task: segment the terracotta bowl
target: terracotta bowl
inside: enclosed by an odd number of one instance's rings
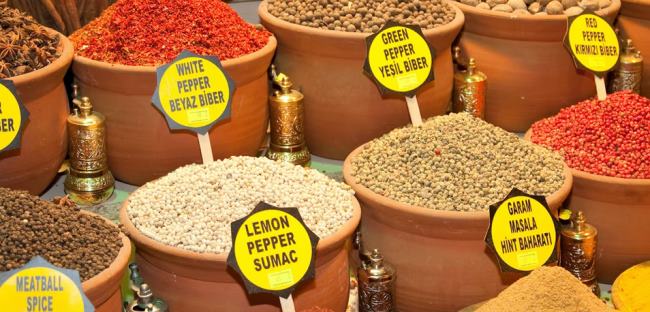
[[[75,77],[79,84],[81,94],[90,97],[95,109],[106,116],[107,138],[107,154],[110,168],[116,178],[129,184],[140,185],[162,176],[183,165],[202,162],[198,141],[195,133],[187,131],[170,131],[163,115],[150,102],[156,86],[156,66],[126,66],[96,61],[76,55],[72,66]],[[256,52],[222,62],[224,69],[235,82],[236,88],[232,101],[231,118],[216,125],[209,131],[214,159],[225,158],[234,155],[255,155],[265,138],[268,119],[268,87],[267,72],[277,44],[274,37],[270,37],[267,45]]]
[[[96,312],[111,312],[122,311],[121,283],[130,258],[132,246],[130,241],[124,234],[120,232],[120,237],[122,241],[123,245],[116,258],[109,267],[97,275],[82,283],[83,291],[94,306]],[[102,217],[108,223],[112,226],[118,227],[114,223]],[[82,211],[83,213],[94,216],[99,216],[90,212]]]
[[[650,228],[649,224],[650,216],[650,179],[626,179],[597,175],[574,169],[570,169],[574,179],[573,189],[567,201],[568,208],[575,211],[582,210],[588,222],[596,227],[599,233],[598,238],[598,249],[597,270],[599,282],[609,284],[613,283],[617,276],[630,267],[644,261],[650,260]],[[525,134],[525,139],[530,140],[532,134],[530,130]]]
[[[622,38],[627,38],[632,39],[634,44],[644,57],[644,78],[642,81],[641,94],[645,97],[650,97],[650,40],[647,38],[650,38],[650,2],[643,0],[622,0],[621,12],[617,20],[617,26],[621,31]]]
[[[343,168],[344,179],[354,190],[361,204],[363,221],[361,228],[364,245],[367,249],[378,248],[389,263],[393,264],[397,271],[396,290],[396,299],[397,309],[402,312],[431,311],[457,311],[466,306],[492,298],[520,276],[512,274],[501,274],[493,253],[486,246],[484,240],[489,224],[489,212],[463,212],[441,211],[401,203],[378,194],[357,183],[351,172],[351,161],[360,153],[364,146],[360,146],[346,158]],[[565,165],[565,181],[559,190],[546,198],[551,209],[556,212],[570,192],[573,178]]]
[[[143,276],[154,292],[166,300],[172,311],[281,311],[278,297],[266,294],[248,296],[240,276],[226,265],[228,253],[217,254],[192,252],[160,243],[146,236],[136,229],[129,219],[127,212],[129,203],[127,199],[120,210],[120,220],[128,234],[136,246],[136,258]],[[351,237],[360,220],[361,213],[358,201],[353,198],[354,208],[353,217],[332,235],[321,239],[317,247],[316,270],[316,278],[299,287],[293,296],[297,311],[316,306],[344,312],[347,305],[349,289],[348,248]]]
[[[269,14],[265,0],[260,6],[258,11],[262,24],[278,38],[279,43],[275,61],[279,71],[286,73],[305,96],[305,137],[310,150],[313,154],[332,159],[342,160],[356,147],[393,129],[410,123],[409,115],[404,97],[396,96],[382,97],[377,87],[372,80],[363,73],[363,66],[366,55],[366,47],[365,38],[371,34],[323,30],[286,22]],[[459,32],[464,22],[463,13],[456,8],[456,18],[448,24],[432,30],[424,30],[425,37],[436,50],[434,65],[435,82],[423,87],[418,93],[418,100],[422,117],[428,117],[445,113],[448,107],[451,96],[453,80],[453,70],[450,44]]]
[[[71,42],[63,35],[49,28],[50,32],[58,34],[62,51],[61,56],[49,65],[36,71],[14,77],[9,79],[14,83],[22,101],[30,115],[23,131],[20,149],[6,152],[0,154],[0,186],[16,189],[26,190],[35,195],[41,194],[51,183],[55,177],[66,155],[67,143],[66,121],[68,113],[68,100],[63,80],[67,70],[73,59],[73,47]]]
[[[465,15],[466,21],[464,29],[460,36],[459,45],[465,55],[476,58],[479,69],[488,76],[485,117],[487,121],[512,132],[525,132],[533,122],[556,113],[562,108],[595,95],[595,87],[593,75],[585,71],[577,70],[568,51],[563,45],[563,39],[566,32],[567,16],[514,16],[507,13],[491,11],[457,3]],[[612,6],[597,12],[611,23],[620,9],[620,0],[612,0]]]

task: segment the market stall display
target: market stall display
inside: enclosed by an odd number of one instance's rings
[[[483,242],[489,221],[488,207],[504,198],[514,186],[533,194],[544,195],[552,211],[556,212],[570,192],[572,177],[560,156],[542,147],[525,142],[516,136],[465,113],[431,118],[420,127],[408,127],[395,130],[358,148],[349,155],[344,164],[343,171],[345,180],[354,190],[362,206],[363,219],[362,228],[364,244],[367,249],[378,248],[396,269],[398,276],[396,283],[397,307],[400,311],[443,311],[456,310],[494,296],[516,276],[500,273],[496,261]]]
[[[116,225],[103,218],[88,212],[80,212],[77,208],[64,205],[56,205],[38,198],[23,191],[17,191],[0,187],[0,236],[4,238],[0,248],[0,271],[6,271],[20,267],[36,256],[41,256],[54,265],[78,271],[81,277],[83,290],[91,301],[98,312],[114,312],[121,308],[120,283],[128,262],[131,251],[131,243],[119,230]]]
[[[621,273],[630,266],[650,258],[650,242],[646,239],[650,233],[647,223],[650,211],[650,100],[629,91],[623,91],[608,95],[605,101],[587,100],[565,109],[553,117],[548,118],[535,123],[527,135],[532,142],[547,146],[561,153],[569,166],[574,177],[574,187],[567,205],[570,209],[583,211],[592,224],[600,231],[599,258],[597,262],[599,282],[611,283]]]
[[[481,69],[489,78],[487,90],[485,119],[490,122],[509,131],[525,132],[533,122],[556,113],[562,108],[595,95],[593,76],[588,72],[575,69],[573,60],[563,44],[563,40],[567,26],[567,16],[533,16],[521,15],[513,16],[507,13],[486,10],[461,3],[456,3],[466,16],[464,29],[460,36],[459,44],[464,54],[475,59],[481,64]],[[620,0],[613,0],[610,6],[595,12],[612,23],[617,15],[621,5]]]
[[[447,111],[452,90],[453,72],[450,46],[463,24],[464,20],[462,12],[445,0],[389,2],[372,0],[356,3],[338,0],[325,4],[313,1],[267,1],[260,3],[259,14],[263,25],[277,37],[279,43],[275,61],[277,68],[289,75],[305,97],[305,136],[310,151],[315,155],[335,159],[344,159],[348,153],[361,144],[393,129],[409,123],[409,115],[403,97],[394,96],[382,97],[372,79],[364,75],[362,70],[367,51],[365,38],[391,18],[406,23],[415,23],[422,27],[424,36],[436,51],[434,66],[435,82],[423,86],[417,94],[422,116],[427,117],[443,114]],[[311,7],[315,13],[308,14]]]
[[[246,215],[261,201],[280,207],[297,207],[304,221],[320,238],[317,250],[315,279],[300,287],[293,295],[297,309],[315,306],[343,311],[348,299],[348,287],[340,286],[349,284],[347,243],[360,220],[360,209],[349,188],[312,169],[306,169],[292,164],[251,157],[233,157],[228,159],[203,165],[190,165],[180,168],[166,176],[146,184],[131,195],[120,211],[120,219],[137,247],[137,260],[143,276],[153,290],[168,302],[172,310],[187,310],[211,308],[223,311],[237,310],[243,307],[252,311],[278,311],[277,297],[264,295],[248,296],[241,281],[226,270],[226,259],[231,246],[230,223]],[[184,187],[188,182],[196,186],[190,191]]]
[[[53,180],[66,154],[66,120],[68,112],[68,101],[63,82],[63,78],[72,60],[73,54],[73,47],[69,40],[61,34],[37,24],[33,19],[14,9],[0,6],[0,48],[0,79],[8,79],[13,82],[22,101],[29,113],[29,121],[24,128],[20,149],[0,154],[0,186],[27,190],[34,194],[41,194]]]
[[[224,158],[233,155],[255,155],[265,137],[268,118],[267,94],[268,90],[267,71],[276,46],[275,38],[267,31],[258,29],[242,20],[227,4],[216,0],[193,1],[189,2],[144,0],[132,1],[122,0],[110,7],[97,19],[71,36],[77,50],[72,69],[80,87],[80,94],[92,98],[95,109],[106,116],[109,167],[117,179],[132,184],[140,185],[164,175],[180,166],[201,161],[199,146],[194,134],[183,131],[170,131],[164,117],[150,104],[156,85],[156,67],[172,60],[184,49],[200,54],[207,54],[219,57],[225,70],[235,82],[236,88],[232,101],[231,117],[209,130],[214,158]]]
[[[622,37],[632,39],[638,50],[645,56],[650,56],[650,40],[647,39],[650,35],[650,2],[646,0],[623,0],[621,6],[621,13],[617,20],[616,26],[620,29]],[[650,97],[650,61],[645,61],[644,66],[643,73],[645,77],[641,82],[641,96]]]

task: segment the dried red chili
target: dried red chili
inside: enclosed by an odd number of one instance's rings
[[[189,1],[171,0],[119,0],[103,12],[101,16],[70,36],[75,46],[76,54],[100,61],[129,65],[159,65],[169,62],[185,49],[201,55],[213,55],[223,60],[235,58],[259,50],[267,44],[270,33],[265,30],[260,30],[247,23],[231,8],[224,2],[217,0],[193,0]]]
[[[564,157],[567,164],[572,168],[600,175],[625,178],[650,179],[650,100],[629,91],[622,91],[608,95],[606,101],[587,100],[562,110],[556,116],[539,121],[532,126],[532,142],[547,146],[561,153]]]

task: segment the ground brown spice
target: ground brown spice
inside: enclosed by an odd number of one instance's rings
[[[560,267],[541,267],[513,284],[502,292],[495,298],[480,307],[476,312],[574,312],[590,312],[613,311],[609,308],[583,284],[566,270]]]

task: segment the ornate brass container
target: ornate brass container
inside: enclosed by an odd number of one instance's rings
[[[139,312],[143,311],[150,312],[168,312],[169,310],[168,305],[162,300],[153,296],[153,293],[149,286],[145,283],[142,283],[136,293],[137,298],[132,301],[127,307],[126,311],[131,312]]]
[[[274,77],[274,82],[279,86],[280,90],[275,91],[270,98],[270,145],[266,156],[270,159],[284,161],[303,166],[308,164],[311,158],[310,154],[305,142],[303,125],[304,117],[303,95],[296,90],[292,89],[292,82],[285,74],[280,74]]]
[[[77,107],[73,109],[73,113],[67,118],[69,146],[69,171],[64,183],[65,191],[74,202],[80,205],[91,205],[100,203],[108,199],[113,192],[115,180],[108,168],[105,138],[105,117],[101,114],[92,110],[92,105],[89,98],[84,97],[80,100],[74,98],[73,102]]]
[[[631,39],[627,39],[624,53],[621,54],[619,66],[612,72],[611,80],[609,86],[609,91],[610,93],[623,90],[631,90],[636,93],[639,94],[641,90],[641,84],[643,76],[643,58],[640,52],[634,46]]]
[[[598,234],[597,229],[591,225],[586,223],[586,219],[581,210],[573,217],[570,225],[562,228],[561,235],[561,253],[560,260],[561,266],[569,271],[586,285],[591,288],[595,295],[600,296],[600,290],[596,278],[596,258]]]
[[[391,312],[395,311],[394,298],[394,291],[395,271],[391,266],[383,262],[383,257],[376,248],[370,255],[367,263],[362,263],[362,267],[358,268],[359,296],[359,312]]]
[[[476,69],[476,61],[472,58],[470,58],[468,64],[467,69],[456,73],[454,81],[453,103],[452,110],[454,112],[467,112],[479,118],[484,119],[485,111],[487,80],[487,76]]]

